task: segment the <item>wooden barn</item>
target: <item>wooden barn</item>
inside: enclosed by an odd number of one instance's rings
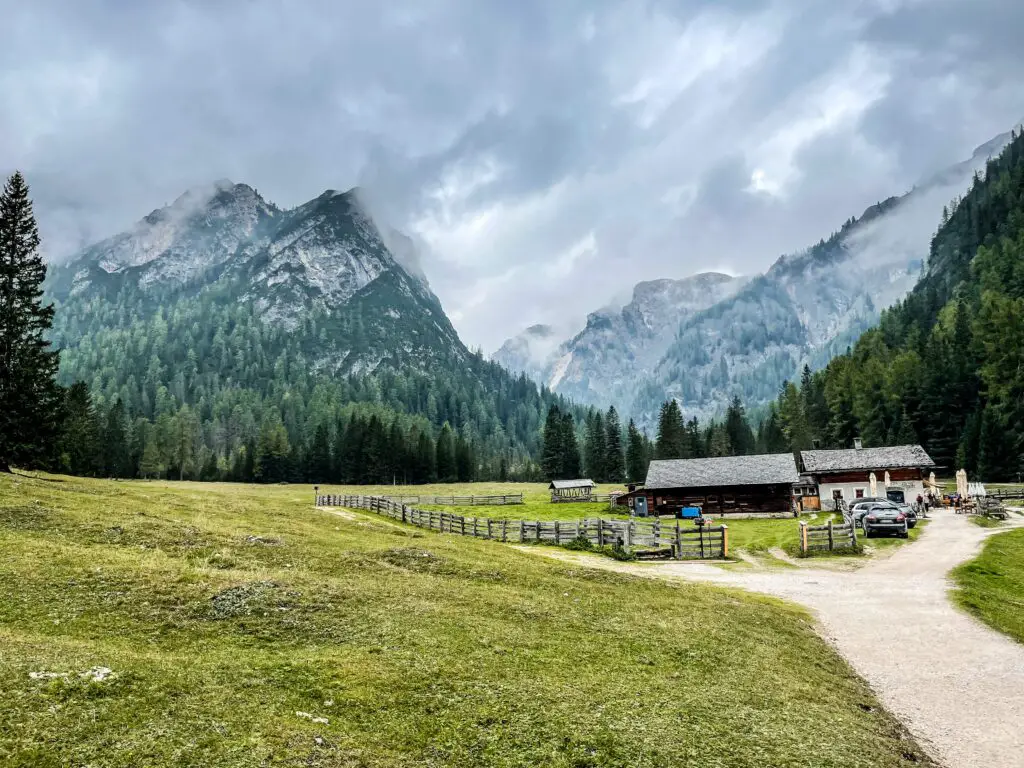
[[[793,514],[793,485],[800,480],[793,453],[775,454],[697,459],[655,460],[650,463],[644,489],[635,493],[646,495],[648,509],[657,515],[675,514],[682,507],[701,507],[705,515],[787,516]]]
[[[834,510],[840,500],[848,504],[858,498],[875,496],[886,497],[898,502],[913,503],[917,496],[925,494],[924,481],[926,473],[937,466],[921,445],[911,445],[871,448],[862,448],[858,439],[852,449],[801,451],[802,470],[817,483],[822,509]],[[875,476],[875,494],[871,492],[871,474]]]
[[[587,502],[591,500],[596,485],[591,479],[576,479],[574,480],[555,480],[550,483],[551,503],[568,502]]]

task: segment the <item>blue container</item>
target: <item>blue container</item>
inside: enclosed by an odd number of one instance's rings
[[[680,511],[680,517],[683,519],[695,519],[701,517],[701,507],[682,507]]]

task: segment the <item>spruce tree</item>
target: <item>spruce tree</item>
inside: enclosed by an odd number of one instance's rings
[[[557,405],[552,405],[548,411],[543,432],[543,444],[541,460],[541,471],[548,480],[563,479],[563,466],[565,450],[563,438],[564,433],[561,412]]]
[[[12,465],[35,466],[51,454],[60,416],[61,394],[55,380],[59,354],[51,348],[44,334],[52,325],[53,305],[42,306],[41,298],[46,269],[38,250],[40,242],[26,183],[17,171],[7,182],[0,197],[0,471],[9,472]]]
[[[133,476],[129,446],[127,436],[125,411],[123,403],[119,399],[109,408],[102,436],[103,454],[103,474],[108,477],[127,478]]]
[[[647,472],[648,458],[643,436],[638,429],[634,421],[630,419],[627,429],[626,464],[627,480],[632,483],[639,483],[644,481]]]
[[[753,453],[755,446],[755,437],[746,417],[744,408],[739,396],[734,396],[727,411],[724,426],[730,448],[731,455],[747,455]]]
[[[575,427],[574,419],[571,413],[564,412],[561,419],[562,429],[561,443],[563,448],[562,469],[562,479],[575,479],[581,476],[581,457]]]
[[[61,434],[60,466],[63,471],[69,474],[81,476],[95,476],[101,467],[100,460],[100,445],[97,420],[88,388],[84,382],[75,382],[65,393]]]
[[[605,466],[606,452],[606,437],[604,420],[600,412],[590,412],[587,417],[585,452],[585,473],[597,483],[606,481],[606,470]]]
[[[320,423],[316,428],[310,447],[308,455],[308,480],[316,484],[326,484],[331,481],[332,471],[332,460],[330,448],[330,437],[326,423]]]
[[[622,483],[625,478],[625,465],[623,452],[621,423],[615,407],[611,406],[608,411],[605,419],[606,437],[605,443],[606,455],[604,466],[605,470],[605,479],[612,483]]]
[[[457,482],[458,478],[455,450],[455,443],[453,433],[450,424],[445,422],[438,436],[436,444],[436,462],[438,482],[445,483]]]
[[[661,407],[655,449],[655,457],[659,459],[671,459],[688,458],[691,451],[687,450],[686,430],[681,411],[674,398],[665,402]]]

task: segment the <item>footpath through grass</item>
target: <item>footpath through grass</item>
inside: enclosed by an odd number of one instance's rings
[[[952,576],[958,587],[953,593],[958,604],[994,628],[1009,635],[1019,641],[1024,643],[1024,528],[994,535],[987,540],[980,555],[955,569]]]
[[[7,766],[671,766],[906,766],[909,754],[929,764],[843,661],[814,633],[808,613],[777,601],[703,585],[662,583],[540,559],[499,543],[439,535],[340,510],[314,509],[309,488],[190,483],[122,482],[0,476],[0,764]]]

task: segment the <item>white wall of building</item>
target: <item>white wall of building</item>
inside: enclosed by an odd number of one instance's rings
[[[823,483],[819,485],[819,492],[822,510],[834,510],[833,494],[834,490],[841,490],[844,500],[849,504],[857,499],[857,489],[862,491],[861,497],[867,497],[871,496],[869,483],[867,481],[848,483]],[[914,503],[918,495],[925,496],[925,490],[922,480],[909,480],[907,481],[894,481],[889,484],[888,489],[903,490],[906,503]],[[887,488],[880,478],[877,484],[877,496],[885,497]]]

